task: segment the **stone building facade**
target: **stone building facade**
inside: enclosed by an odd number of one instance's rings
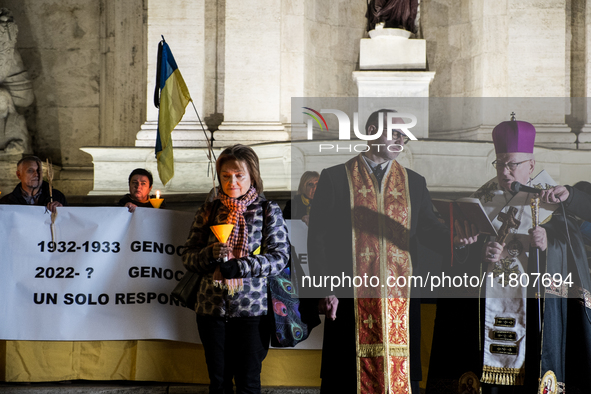
[[[166,0],[35,1],[5,0],[1,6],[11,9],[19,28],[18,48],[33,81],[36,100],[25,112],[35,155],[52,160],[56,167],[56,187],[68,194],[86,195],[96,189],[97,178],[96,165],[107,155],[113,164],[118,156],[136,157],[135,162],[155,169],[152,149],[158,112],[153,103],[157,44],[162,34],[171,47],[204,125],[203,130],[191,106],[173,136],[180,160],[190,161],[193,155],[203,155],[204,137],[213,131],[217,147],[237,142],[263,145],[269,166],[290,161],[291,97],[357,97],[360,91],[354,73],[359,71],[360,40],[366,37],[366,0]],[[564,104],[553,110],[520,116],[524,121],[532,114],[539,132],[538,143],[543,149],[541,156],[563,168],[555,171],[559,181],[569,181],[565,165],[577,174],[589,173],[591,137],[589,114],[591,55],[591,5],[582,0],[558,0],[493,2],[480,0],[421,0],[419,38],[426,40],[426,70],[435,73],[428,92],[430,97],[560,98]],[[508,113],[492,114],[483,105],[468,125],[457,126],[453,120],[429,123],[428,141],[416,146],[414,155],[421,154],[424,167],[434,158],[426,146],[437,139],[458,144],[461,153],[466,141],[490,141],[490,128],[508,117]],[[0,191],[9,192],[14,184],[14,158],[0,157],[3,173]],[[112,193],[125,189],[127,166],[119,173],[103,171],[101,183],[114,182]],[[184,192],[205,191],[212,185],[204,182],[177,189]],[[431,106],[434,113],[446,112],[445,104]],[[434,187],[445,188],[433,174]],[[281,189],[283,184],[271,182],[272,188]],[[485,157],[491,149],[482,144]]]

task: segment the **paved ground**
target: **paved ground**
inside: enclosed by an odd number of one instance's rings
[[[0,382],[0,393],[5,394],[208,394],[207,385],[193,385],[177,384],[134,382],[73,381],[62,383],[8,383]],[[319,394],[319,388],[283,387],[263,387],[262,394]]]

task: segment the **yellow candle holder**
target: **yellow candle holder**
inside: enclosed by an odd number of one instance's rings
[[[154,208],[160,208],[161,205],[164,199],[162,198],[150,198],[149,201]]]
[[[233,224],[221,224],[219,225],[214,225],[210,227],[212,231],[218,240],[218,241],[222,243],[226,243],[233,230],[234,226]],[[228,257],[227,256],[223,258],[223,261],[228,261]]]
[[[149,201],[153,207],[159,209],[164,199],[160,198],[160,190],[157,190],[156,193],[156,198],[149,198]]]
[[[215,225],[211,226],[212,231],[218,240],[218,241],[222,243],[226,243],[235,225],[231,224],[221,224],[219,225]]]

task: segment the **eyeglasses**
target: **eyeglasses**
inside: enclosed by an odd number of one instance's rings
[[[392,140],[395,141],[401,140],[405,143],[404,144],[408,143],[410,139],[404,134],[395,130],[393,130],[392,136]]]
[[[513,162],[501,163],[497,161],[499,160],[496,160],[492,162],[493,167],[496,169],[502,169],[507,168],[511,171],[513,171],[521,164],[529,161],[531,160],[525,160],[521,162],[516,162],[518,163]]]

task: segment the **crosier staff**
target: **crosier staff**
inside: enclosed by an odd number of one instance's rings
[[[50,165],[49,159],[46,159],[47,171],[47,176],[49,187],[50,198],[50,202],[53,202],[53,190],[52,183],[54,175],[53,169],[51,163]]]
[[[54,173],[52,165],[49,161],[49,159],[46,159],[47,171],[47,177],[49,186],[50,200],[50,204],[53,203],[53,187],[52,183],[54,175]],[[54,209],[51,214],[51,223],[50,227],[51,229],[52,241],[55,242],[55,219],[57,215],[57,210]]]
[[[532,228],[539,226],[539,211],[540,197],[532,197],[530,204],[532,212]],[[539,334],[542,330],[541,301],[540,280],[537,280],[537,291],[535,295],[537,299],[538,305],[538,316]],[[536,270],[538,274],[540,274],[539,253],[540,251],[538,247],[533,247],[533,255],[535,256],[536,264]]]

